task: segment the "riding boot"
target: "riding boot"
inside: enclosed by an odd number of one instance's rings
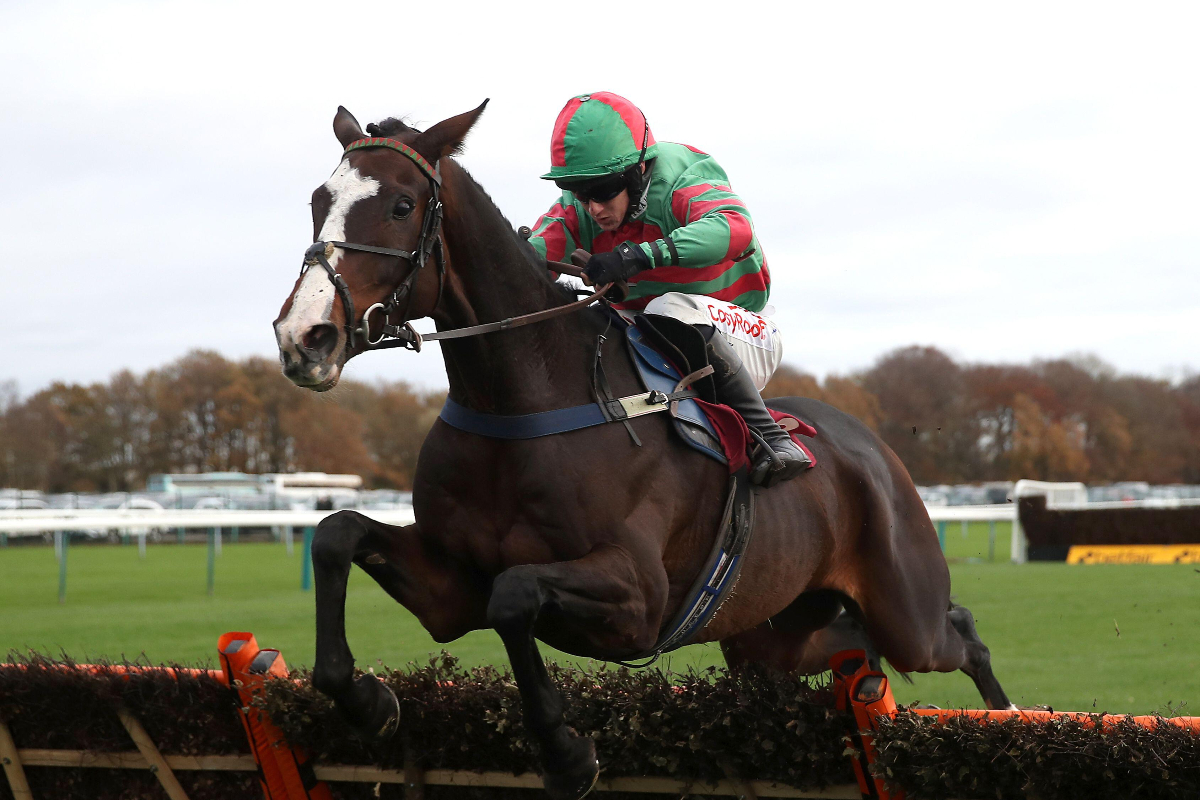
[[[764,448],[761,441],[755,450],[751,473],[751,482],[767,487],[795,477],[804,471],[811,461],[770,415],[759,392],[736,352],[724,337],[711,326],[695,326],[706,336],[709,361],[714,368],[713,378],[719,402],[728,405],[740,414],[753,431],[757,432],[770,449]]]

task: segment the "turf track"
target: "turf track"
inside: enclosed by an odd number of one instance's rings
[[[1018,705],[1049,704],[1059,709],[1146,713],[1186,704],[1182,713],[1200,714],[1200,570],[1193,566],[1069,566],[1058,564],[973,563],[957,560],[986,552],[986,526],[973,526],[965,539],[956,524],[946,532],[956,599],[975,611],[980,631],[992,650],[997,674]],[[313,650],[312,594],[299,592],[300,548],[289,558],[282,545],[227,544],[217,561],[215,597],[205,596],[205,547],[152,544],[144,561],[133,546],[71,546],[67,603],[56,603],[58,571],[52,548],[23,546],[0,549],[0,651],[32,647],[55,654],[64,651],[79,660],[145,656],[154,661],[199,662],[212,659],[217,636],[228,630],[252,630],[263,646],[279,648],[292,667],[311,662]],[[347,619],[350,642],[361,665],[401,665],[441,649],[410,616],[357,570],[350,584]],[[931,702],[943,707],[980,705],[970,679],[957,675],[914,675],[915,685],[893,682],[898,700]],[[504,663],[503,649],[494,633],[482,630],[444,647],[467,663]],[[723,663],[717,646],[690,647],[671,656],[666,665],[675,670]],[[1007,535],[995,547],[999,560],[1007,556]],[[560,660],[578,660],[546,651]]]

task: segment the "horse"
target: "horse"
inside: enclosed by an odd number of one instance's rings
[[[344,628],[346,587],[352,564],[363,570],[443,644],[476,629],[494,628],[503,642],[521,698],[524,723],[538,746],[545,788],[555,800],[576,800],[593,787],[599,771],[593,743],[564,723],[564,706],[539,653],[538,641],[581,657],[618,661],[648,650],[684,601],[711,548],[729,477],[726,467],[684,445],[658,414],[629,420],[643,446],[636,446],[623,425],[603,425],[540,438],[513,440],[484,437],[436,420],[420,451],[413,487],[414,524],[391,527],[349,509],[327,517],[318,525],[311,549],[316,591],[316,650],[312,681],[363,734],[386,737],[397,725],[398,705],[388,689],[371,674],[356,675]],[[315,241],[274,325],[283,372],[297,386],[322,392],[336,385],[346,361],[378,344],[386,330],[420,346],[409,321],[429,317],[444,338],[442,349],[451,400],[476,412],[523,415],[590,402],[597,342],[615,394],[644,393],[629,358],[596,305],[510,329],[501,320],[571,305],[574,298],[518,234],[480,185],[453,159],[487,102],[421,131],[391,117],[363,131],[354,116],[339,106],[332,127],[344,153],[333,175],[311,195]],[[831,654],[856,643],[868,646],[901,672],[962,671],[972,678],[989,708],[1011,708],[968,609],[951,603],[949,572],[930,519],[903,464],[877,435],[857,419],[816,400],[790,396],[770,404],[817,427],[810,447],[819,465],[792,481],[756,493],[754,530],[736,589],[690,643],[718,642],[731,670],[754,664],[805,675],[825,671]],[[477,334],[451,338],[464,326]]]

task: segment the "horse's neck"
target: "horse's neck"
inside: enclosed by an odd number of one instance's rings
[[[497,413],[528,413],[589,402],[590,358],[597,333],[595,315],[577,312],[517,329],[447,341],[442,346],[452,398],[475,409]],[[511,226],[478,185],[455,164],[444,169],[446,211],[443,225],[450,270],[439,311],[433,316],[439,330],[458,328],[522,315],[564,304],[563,295],[533,261],[528,246],[516,238]]]

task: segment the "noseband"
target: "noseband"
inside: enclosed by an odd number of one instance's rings
[[[400,326],[389,323],[393,313],[399,310],[403,298],[403,312],[399,318],[406,318],[411,305],[413,287],[421,270],[433,254],[438,274],[438,288],[436,305],[440,303],[445,277],[444,247],[440,233],[444,207],[440,199],[441,177],[435,166],[409,146],[390,138],[374,137],[354,141],[345,148],[343,157],[356,150],[371,148],[386,148],[399,152],[412,161],[429,180],[431,195],[427,203],[418,242],[413,252],[340,241],[316,241],[306,250],[301,270],[302,277],[312,265],[320,265],[328,275],[342,303],[346,318],[347,350],[354,348],[356,334],[361,334],[367,349],[383,349],[397,347],[419,348],[419,338],[407,320]],[[375,303],[365,311],[360,325],[356,328],[353,300],[346,282],[329,262],[336,248],[392,256],[410,261],[412,267],[406,276],[395,288],[386,303]],[[370,334],[370,319],[376,310],[383,311],[383,324],[379,338],[372,340]]]

